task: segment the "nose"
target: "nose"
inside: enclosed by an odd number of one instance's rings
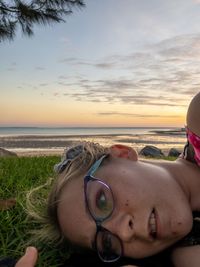
[[[135,235],[134,226],[134,221],[133,217],[129,214],[119,214],[115,216],[112,216],[112,219],[109,220],[104,222],[103,225],[105,228],[114,234],[116,234],[122,241],[127,242],[131,240],[134,236]]]

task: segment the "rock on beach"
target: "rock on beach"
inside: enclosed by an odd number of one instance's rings
[[[172,148],[169,150],[168,157],[177,157],[182,153],[180,151],[175,148]]]
[[[145,146],[139,153],[139,155],[145,156],[156,157],[154,158],[159,157],[163,157],[164,155],[164,154],[161,149],[158,148],[154,146]]]
[[[8,157],[12,156],[17,157],[17,154],[8,150],[1,148],[0,149],[0,157]]]

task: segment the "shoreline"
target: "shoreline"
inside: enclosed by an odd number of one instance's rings
[[[185,132],[182,130],[171,131],[167,130],[161,131],[154,131],[147,134],[114,134],[116,133],[108,134],[95,134],[87,135],[89,134],[79,135],[40,135],[36,134],[26,135],[14,135],[0,136],[0,147],[10,151],[15,152],[19,156],[36,156],[61,155],[66,147],[76,144],[80,142],[88,141],[92,142],[99,143],[105,146],[110,146],[117,143],[121,143],[130,146],[134,147],[138,152],[147,145],[152,145],[157,147],[165,153],[167,153],[172,147],[182,151],[184,147],[186,141]]]

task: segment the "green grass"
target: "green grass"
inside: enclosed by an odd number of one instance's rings
[[[169,156],[154,157],[150,156],[143,156],[145,157],[142,156],[141,158],[152,160],[164,160],[173,161],[177,159],[177,157]]]
[[[47,157],[23,157],[17,158],[13,157],[7,158],[0,158],[0,199],[12,198],[16,198],[17,202],[16,206],[14,208],[0,212],[0,258],[7,257],[12,257],[17,259],[24,253],[24,245],[30,238],[29,230],[34,228],[35,226],[27,217],[24,208],[26,197],[26,193],[32,188],[36,187],[45,183],[48,178],[54,176],[53,165],[59,161],[59,157],[53,156],[49,156]],[[58,266],[62,258],[65,259],[68,255],[67,248],[65,251],[45,244],[37,244],[39,251],[39,260],[37,266],[47,266],[49,267]]]
[[[16,198],[17,202],[15,207],[6,211],[0,211],[0,258],[7,257],[19,258],[23,253],[24,249],[24,245],[30,238],[29,230],[33,229],[37,226],[27,218],[24,208],[26,197],[26,192],[35,187],[45,184],[46,180],[54,175],[53,168],[54,164],[59,161],[59,157],[51,156],[46,157],[23,157],[17,158],[13,157],[9,158],[0,158],[0,199],[12,198]],[[44,266],[52,267],[57,266],[68,257],[69,251],[66,247],[62,249],[39,243],[37,247],[39,250],[39,260],[37,266],[46,267]],[[175,158],[164,157],[168,160],[174,160]]]

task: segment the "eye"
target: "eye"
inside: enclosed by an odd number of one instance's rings
[[[107,185],[100,181],[95,180],[88,183],[87,186],[86,192],[87,202],[88,208],[92,216],[96,220],[100,220],[100,221],[104,220],[110,216],[113,210],[113,204],[114,206],[113,200],[112,193],[110,189]]]
[[[99,210],[106,210],[107,208],[107,201],[105,192],[101,189],[97,194],[96,199],[96,206],[97,206]]]

